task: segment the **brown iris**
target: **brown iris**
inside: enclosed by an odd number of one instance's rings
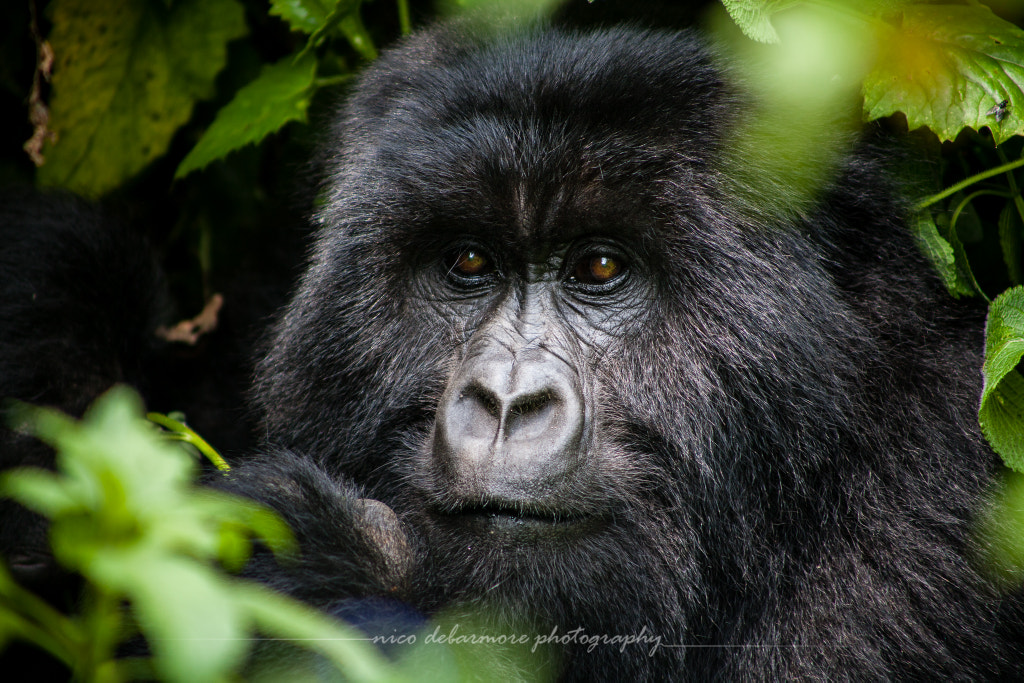
[[[478,276],[487,273],[491,267],[490,260],[481,251],[473,249],[464,249],[458,256],[452,269],[460,275],[469,277]]]
[[[577,265],[573,275],[574,279],[580,282],[588,284],[604,284],[618,276],[622,271],[622,264],[618,259],[605,255],[598,255],[581,260]]]

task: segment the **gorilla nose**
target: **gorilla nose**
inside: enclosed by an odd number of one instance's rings
[[[533,449],[560,450],[557,443],[573,436],[566,429],[566,406],[561,393],[547,386],[536,392],[499,392],[479,382],[473,382],[460,392],[451,409],[451,428],[464,432],[460,437],[499,447],[512,445],[518,448],[530,445]]]
[[[450,384],[439,406],[435,435],[435,455],[457,491],[462,495],[539,498],[577,468],[585,424],[585,411],[581,392],[570,369],[560,360],[544,352],[527,360],[513,359],[506,351],[480,355],[466,363]]]

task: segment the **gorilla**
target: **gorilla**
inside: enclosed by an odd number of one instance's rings
[[[984,319],[976,306],[952,302],[905,229],[907,208],[885,170],[886,153],[865,142],[852,152],[810,206],[789,212],[759,212],[724,161],[749,103],[694,35],[618,28],[587,32],[534,31],[484,42],[455,29],[436,29],[385,55],[366,72],[334,127],[311,261],[260,362],[253,394],[271,448],[236,471],[232,487],[277,508],[294,527],[305,554],[297,565],[265,563],[253,570],[278,587],[324,607],[367,595],[395,596],[426,614],[459,608],[528,623],[540,633],[653,636],[661,643],[566,645],[558,665],[565,679],[975,678],[998,675],[1019,662],[1016,625],[993,585],[976,569],[971,527],[998,469],[976,425]],[[365,498],[394,510],[393,522],[376,505],[367,523]]]
[[[518,628],[562,637],[551,666],[566,680],[980,679],[1021,675],[1019,604],[980,569],[973,522],[998,484],[999,465],[976,425],[985,312],[973,304],[951,301],[906,228],[908,206],[886,168],[893,151],[867,140],[857,144],[808,202],[790,211],[762,210],[729,161],[751,103],[696,34],[623,28],[592,30],[533,29],[485,39],[457,27],[438,27],[384,54],[365,72],[333,127],[322,156],[325,175],[309,266],[270,334],[251,395],[266,442],[216,485],[247,495],[279,511],[294,529],[303,554],[292,562],[258,553],[247,570],[268,584],[345,617],[367,600],[394,601],[425,615],[478,615],[484,629]]]

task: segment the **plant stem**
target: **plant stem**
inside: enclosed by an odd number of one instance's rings
[[[198,449],[219,471],[229,471],[230,467],[219,453],[198,434],[185,424],[162,414],[155,413],[147,413],[147,418],[170,432],[166,437],[188,443]]]
[[[950,225],[955,225],[958,218],[962,212],[976,197],[983,196],[999,196],[1007,198],[1013,195],[1007,192],[987,189],[973,192],[962,200],[955,210],[950,221]]]
[[[34,644],[65,664],[70,669],[74,669],[81,647],[80,638],[75,637],[73,625],[68,618],[58,614],[60,621],[55,621],[50,614],[44,613],[38,606],[23,600],[11,600],[9,604],[6,599],[0,597],[0,609],[6,622],[5,627],[8,636]],[[53,609],[44,603],[43,609]],[[31,595],[32,599],[38,600],[35,595]]]
[[[121,602],[115,594],[91,582],[86,591],[84,617],[83,624],[89,639],[85,648],[85,654],[75,672],[75,678],[92,683],[103,683],[112,679],[117,669],[110,666],[119,639],[121,626]]]
[[[1024,157],[1015,161],[1003,164],[997,167],[992,168],[970,177],[953,185],[938,193],[930,196],[924,199],[915,205],[915,210],[921,210],[976,183],[994,176],[1010,171],[1019,167],[1024,166]]]
[[[1008,184],[1012,193],[1015,205],[1023,222],[1024,220],[1024,198],[1022,198],[1013,172],[1010,170],[1006,172]],[[996,147],[997,154],[1004,165],[1008,165],[1010,163],[1007,158],[1001,147]]]
[[[1020,253],[1021,234],[1019,229],[1015,229],[1011,222],[999,220],[1000,240],[1004,259],[1010,279],[1013,284],[1020,284],[1021,278]],[[1007,175],[1008,183],[1011,189],[1014,205],[1021,220],[1024,224],[1024,199],[1021,195],[1013,172],[1008,170]],[[1007,159],[1001,147],[997,147],[996,151],[1001,161],[1007,164]]]
[[[401,34],[404,36],[408,35],[411,31],[411,18],[408,0],[397,0],[398,15]]]

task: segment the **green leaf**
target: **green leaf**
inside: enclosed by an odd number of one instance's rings
[[[983,371],[984,385],[979,413],[979,420],[983,433],[993,448],[1003,459],[1007,466],[1019,472],[1024,472],[1024,377],[1015,369],[1024,353],[1024,287],[1017,286],[1006,291],[994,300],[990,306],[986,328],[986,344]]]
[[[22,408],[20,429],[38,436],[57,448],[57,472],[22,470],[5,474],[0,492],[12,495],[51,518],[50,537],[55,558],[85,578],[85,612],[68,618],[18,586],[0,566],[0,641],[16,635],[52,652],[87,680],[108,680],[92,671],[117,672],[117,681],[132,676],[115,661],[117,641],[135,632],[122,613],[130,604],[137,625],[156,657],[144,677],[172,681],[222,681],[236,671],[252,644],[247,637],[258,623],[272,634],[296,639],[345,638],[346,642],[298,643],[324,653],[354,680],[395,680],[386,662],[356,634],[327,617],[257,586],[222,575],[214,559],[238,569],[250,555],[252,533],[262,535],[274,552],[297,550],[289,528],[272,512],[251,501],[230,494],[194,486],[195,463],[176,443],[165,440],[142,417],[142,402],[129,388],[116,387],[98,399],[80,422],[49,409]]]
[[[145,562],[132,563],[124,573],[126,593],[133,597],[133,608],[156,656],[156,666],[166,680],[187,682],[221,680],[238,664],[250,644],[244,639],[249,630],[249,618],[233,598],[229,581],[193,560],[154,555]]]
[[[978,523],[978,547],[980,551],[981,567],[991,579],[1006,590],[1017,590],[1024,579],[1024,476],[1016,472],[1008,472],[1004,478],[1003,485],[996,488],[989,508],[980,512]]]
[[[258,77],[239,91],[231,102],[219,111],[214,121],[196,145],[180,164],[174,178],[180,178],[248,144],[256,143],[291,121],[305,121],[309,105],[314,91],[317,63],[313,55],[306,55],[297,62],[290,56],[272,65],[265,66]]]
[[[0,496],[11,497],[32,510],[49,517],[80,509],[80,504],[73,493],[69,492],[63,479],[49,471],[33,468],[23,468],[3,473],[0,477]]]
[[[293,29],[308,33],[310,37],[300,56],[304,57],[338,27],[355,49],[367,60],[376,59],[376,50],[368,33],[362,25],[358,12],[363,0],[272,0],[271,14],[281,16]]]
[[[196,489],[190,484],[196,468],[193,459],[174,442],[165,441],[140,418],[141,406],[137,396],[127,388],[117,387],[98,399],[80,423],[49,409],[25,409],[25,427],[56,447],[59,474],[22,469],[6,474],[1,492],[52,518],[51,541],[58,559],[102,585],[105,579],[95,573],[96,558],[110,546],[122,551],[136,545],[163,548],[168,554],[187,553],[195,557],[225,559],[236,564],[247,555],[250,532],[262,535],[276,552],[294,550],[294,542],[285,523],[268,510],[248,500],[208,489]]]
[[[227,42],[246,33],[243,8],[236,0],[178,0],[170,8],[151,0],[57,0],[50,6],[53,25],[50,41],[56,56],[49,124],[60,138],[46,152],[46,164],[39,169],[39,183],[65,187],[86,195],[100,195],[118,186],[165,152],[175,131],[190,118],[195,101],[214,95],[214,78],[226,62]]]
[[[782,42],[776,45],[759,44],[744,37],[723,10],[713,16],[716,43],[721,45],[752,98],[751,108],[757,115],[741,117],[741,125],[731,133],[731,142],[722,160],[723,171],[744,208],[759,220],[769,215],[797,215],[809,209],[836,171],[836,165],[845,157],[861,118],[858,97],[862,80],[872,63],[865,55],[874,37],[866,23],[830,8],[803,5],[779,14],[775,24]]]
[[[368,62],[377,59],[378,53],[369,32],[366,28],[358,12],[350,12],[339,20],[337,25],[352,47]],[[315,39],[316,35],[310,38],[312,43]]]
[[[723,5],[733,20],[748,37],[756,41],[764,43],[780,43],[779,35],[771,22],[771,16],[780,11],[797,4],[799,0],[722,0]]]
[[[970,295],[980,295],[987,298],[978,283],[972,271],[971,264],[960,236],[958,222],[950,221],[948,227],[943,234],[953,249],[955,267],[958,274],[958,280],[963,289],[968,290]]]
[[[983,5],[973,3],[969,5],[919,4],[905,6],[900,16],[902,21],[881,36],[882,50],[876,67],[864,81],[864,113],[868,121],[903,111],[912,130],[925,125],[943,140],[953,140],[964,126],[978,129],[988,126],[997,144],[1024,131],[1024,30],[996,16]]]
[[[305,641],[304,646],[325,656],[348,680],[361,681],[378,681],[395,680],[392,671],[378,651],[367,642],[367,638],[353,629],[286,596],[273,592],[259,584],[237,582],[235,586],[235,598],[256,622],[261,631],[278,638]]]
[[[955,298],[974,295],[976,292],[969,279],[965,277],[957,267],[956,257],[954,249],[950,242],[940,234],[930,211],[924,210],[917,215],[911,226],[918,245],[922,252],[926,256],[938,273],[950,294]]]
[[[337,0],[333,2],[329,0],[271,0],[271,8],[269,13],[280,17],[289,24],[292,29],[312,34],[324,24]]]
[[[199,490],[194,495],[195,505],[211,518],[221,520],[230,530],[238,526],[251,531],[262,539],[265,545],[275,554],[297,554],[299,550],[289,527],[274,511],[246,499],[208,490]]]
[[[337,0],[328,15],[312,34],[308,40],[301,54],[304,56],[314,48],[322,43],[325,38],[337,28],[348,40],[353,47],[369,62],[376,58],[376,50],[368,33],[363,25],[358,12],[362,0]]]

